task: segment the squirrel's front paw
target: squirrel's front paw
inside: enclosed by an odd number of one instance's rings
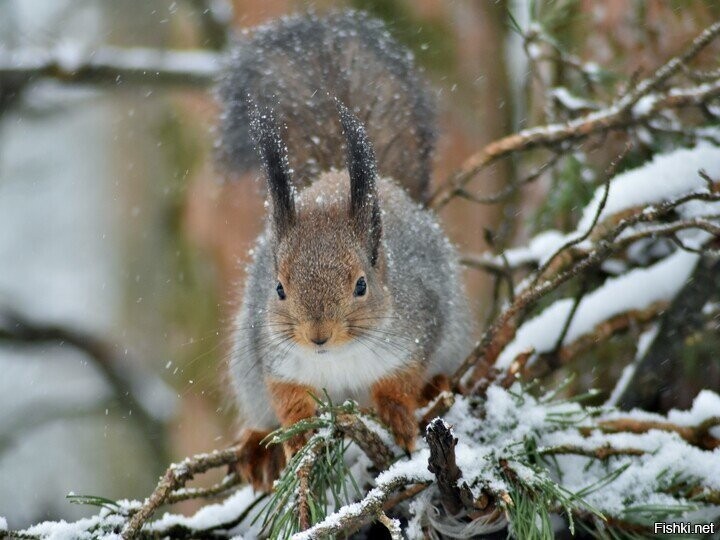
[[[267,446],[260,443],[269,435],[269,431],[246,430],[240,441],[240,447],[238,451],[238,460],[235,464],[234,469],[239,476],[252,485],[255,490],[268,492],[272,490],[273,483],[279,476],[286,463],[285,456],[280,445],[275,444]]]
[[[414,412],[411,407],[404,403],[390,399],[379,399],[377,405],[377,411],[383,423],[390,428],[394,436],[396,443],[408,453],[413,451],[416,447],[417,427],[417,422],[415,418]]]
[[[283,447],[286,461],[289,462],[294,455],[304,447],[308,440],[310,435],[307,431],[294,436],[283,443]]]

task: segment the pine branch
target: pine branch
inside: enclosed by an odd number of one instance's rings
[[[360,502],[344,507],[342,514],[333,514],[305,531],[293,535],[291,540],[309,540],[338,535],[351,531],[356,530],[376,517],[379,513],[383,511],[384,505],[395,491],[406,486],[416,483],[413,478],[404,476],[396,476],[384,482],[379,482]]]

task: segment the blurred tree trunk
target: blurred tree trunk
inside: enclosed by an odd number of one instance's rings
[[[693,335],[701,331],[705,321],[703,308],[709,300],[720,296],[720,260],[711,256],[702,256],[691,278],[677,296],[662,319],[656,337],[639,363],[632,378],[618,401],[618,407],[624,410],[639,408],[651,411],[665,412],[670,408],[688,407],[697,392],[686,393],[688,342]],[[717,379],[713,385],[712,377],[704,380],[702,386],[706,388],[717,388]],[[711,376],[712,366],[700,366],[702,373]],[[715,378],[717,378],[717,365],[720,360],[715,356]]]

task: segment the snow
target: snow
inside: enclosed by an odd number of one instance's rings
[[[655,156],[653,160],[641,166],[617,175],[612,179],[605,203],[597,223],[631,208],[645,207],[646,211],[652,211],[653,205],[693,193],[707,193],[707,183],[697,172],[703,169],[712,179],[720,179],[720,149],[703,143],[693,148],[686,148]],[[563,342],[567,344],[591,332],[600,323],[612,317],[629,311],[647,308],[654,303],[671,301],[692,273],[698,258],[696,254],[680,251],[676,252],[648,268],[639,268],[606,280],[604,284],[581,300]],[[503,351],[497,360],[497,367],[506,368],[521,353],[531,349],[538,353],[549,352],[555,347],[574,304],[574,299],[561,299],[545,309],[542,313],[521,326],[514,339]],[[606,190],[604,186],[597,189],[591,201],[584,209],[576,230],[567,234],[552,229],[539,234],[531,240],[527,246],[506,250],[505,256],[509,265],[515,267],[531,263],[543,264],[562,246],[585,235],[593,224]],[[686,219],[703,217],[716,220],[720,213],[720,203],[692,200],[679,206],[676,211],[680,217]],[[709,239],[710,233],[695,229],[679,231],[677,235],[687,247],[700,248]],[[656,229],[657,225],[640,224],[623,231],[620,238],[642,231]],[[645,252],[650,245],[645,240],[630,246],[628,254],[632,261],[643,258],[635,247],[642,244]],[[518,286],[521,291],[530,286],[532,281],[529,277]],[[491,263],[502,265],[502,257],[491,257]],[[582,248],[591,248],[591,239],[577,245]],[[629,368],[623,375],[629,378],[632,374]],[[613,267],[621,271],[621,266],[617,262]]]
[[[64,520],[43,522],[19,532],[30,535],[35,535],[44,540],[88,540],[92,539],[113,540],[120,538],[119,534],[126,522],[126,516],[130,510],[136,510],[141,504],[136,501],[117,501],[117,508],[103,508],[94,516],[70,522]],[[238,490],[222,502],[205,506],[193,515],[188,516],[166,513],[160,518],[147,524],[143,530],[150,532],[159,532],[173,526],[187,527],[196,530],[203,530],[233,521],[259,497],[249,485]],[[245,520],[231,531],[233,535],[245,535],[249,538],[257,538],[260,534],[260,526],[250,524],[262,509],[262,505],[259,505],[249,513]],[[3,519],[0,523],[0,531],[3,525],[7,526]]]
[[[550,92],[550,97],[557,99],[567,110],[576,111],[586,109],[596,109],[597,105],[587,100],[574,95],[565,87],[555,87]]]
[[[0,516],[0,531],[6,531],[8,530],[8,526],[6,518]]]
[[[604,488],[588,495],[586,500],[604,513],[621,516],[631,506],[655,505],[678,506],[678,500],[670,495],[662,492],[663,484],[670,485],[673,475],[686,479],[702,479],[704,484],[711,489],[717,489],[720,484],[720,461],[715,453],[703,451],[684,442],[676,434],[657,431],[652,431],[645,434],[634,435],[630,434],[594,435],[586,439],[577,436],[554,437],[551,442],[557,444],[583,444],[587,448],[600,448],[608,444],[616,448],[634,448],[647,451],[642,456],[636,457],[623,456],[614,458],[612,465],[580,456],[558,456],[559,472],[563,486],[573,492],[578,492],[607,476],[609,472],[628,467]]]
[[[674,409],[668,412],[668,420],[679,425],[690,426],[697,425],[711,418],[720,417],[720,396],[709,390],[702,390],[696,397],[690,410],[684,411]],[[715,436],[720,436],[718,432],[718,426],[712,429]]]
[[[644,309],[659,301],[671,301],[690,276],[700,255],[683,251],[678,251],[648,268],[637,268],[617,277],[606,280],[604,284],[584,297],[580,302],[562,344],[568,344],[589,333],[599,324],[614,316],[630,311]],[[496,363],[497,368],[507,368],[519,354],[532,348],[538,354],[552,351],[558,340],[574,305],[574,299],[563,299],[556,302],[535,317],[528,321],[519,328],[513,341],[502,351]]]
[[[456,450],[457,462],[463,474],[461,481],[467,482],[475,495],[484,487],[497,494],[508,490],[505,479],[498,473],[497,461],[501,456],[506,458],[515,472],[528,484],[547,481],[545,470],[528,467],[518,456],[528,438],[535,438],[539,450],[565,445],[592,450],[610,445],[616,448],[633,448],[647,451],[643,456],[619,456],[603,461],[575,455],[559,454],[548,465],[552,478],[564,488],[576,492],[606,479],[609,473],[623,467],[628,467],[605,487],[584,497],[588,503],[603,512],[618,516],[631,507],[654,504],[678,506],[678,500],[663,492],[664,470],[678,473],[681,478],[704,478],[706,487],[715,488],[720,484],[720,462],[716,452],[703,451],[686,443],[675,433],[653,431],[643,434],[616,433],[605,434],[595,430],[586,438],[577,429],[577,425],[592,425],[601,420],[619,417],[645,419],[643,411],[619,412],[609,411],[593,419],[578,403],[548,401],[531,397],[517,386],[507,390],[494,385],[489,388],[484,406],[485,416],[481,420],[470,399],[461,396],[445,417],[458,440]],[[720,396],[706,390],[697,397],[690,411],[671,411],[667,418],[657,416],[664,421],[676,421],[681,425],[695,425],[703,420],[720,414]],[[423,507],[419,502],[414,508],[414,522],[419,524],[423,511],[433,521],[431,504],[427,501]]]
[[[537,262],[541,264],[548,257],[553,253],[567,241],[566,235],[556,230],[549,230],[540,233],[530,240],[529,244],[526,246],[506,250],[504,254],[510,267],[514,268],[522,265]],[[494,262],[499,265],[503,264],[502,257],[494,257]]]
[[[681,479],[691,481],[699,478],[707,488],[720,489],[720,462],[717,451],[704,451],[683,441],[676,433],[654,430],[641,434],[622,433],[606,434],[594,430],[589,437],[582,437],[576,432],[556,433],[544,440],[547,445],[571,445],[589,449],[602,447],[608,444],[615,448],[635,448],[647,452],[636,460],[626,457],[615,457],[614,471],[627,464],[627,469],[605,488],[590,495],[587,500],[603,511],[615,515],[622,513],[632,504],[641,505],[678,505],[678,500],[663,492],[663,485],[670,485]],[[673,423],[682,426],[695,426],[710,418],[720,416],[720,396],[708,390],[702,390],[696,397],[689,411],[671,410],[666,417],[637,410],[628,412],[614,411],[601,415],[597,421],[625,418]],[[572,491],[577,491],[591,484],[593,476],[599,478],[609,472],[608,467],[595,460],[574,456],[558,456],[563,485]],[[715,518],[719,515],[716,507]]]
[[[633,107],[632,111],[635,116],[643,116],[651,112],[653,107],[657,101],[657,95],[651,94],[641,97]]]
[[[612,179],[605,206],[598,220],[598,224],[612,215],[629,209],[645,206],[649,209],[655,204],[696,192],[707,192],[706,182],[697,172],[702,169],[713,179],[720,179],[720,149],[704,142],[693,148],[686,148],[655,156],[653,160],[641,166],[617,175]],[[605,192],[605,186],[596,189],[591,201],[583,210],[577,228],[566,234],[556,230],[543,231],[530,240],[528,245],[505,250],[504,255],[511,268],[535,263],[542,266],[561,246],[584,236],[592,225]],[[679,216],[685,219],[704,217],[717,218],[720,214],[720,203],[694,200],[682,204],[676,209]],[[691,247],[697,247],[707,240],[709,233],[696,230],[685,230],[677,235]],[[486,256],[489,263],[499,266],[504,264],[501,256]],[[623,234],[628,235],[648,226],[642,224],[628,229]],[[577,245],[583,249],[591,246],[590,240]],[[523,290],[530,282],[526,281],[518,285],[518,290]]]
[[[73,73],[84,67],[97,68],[108,68],[118,71],[127,70],[139,73],[149,73],[187,74],[197,77],[217,77],[220,73],[221,58],[215,53],[199,50],[171,51],[143,48],[120,48],[107,46],[90,51],[81,43],[66,41],[49,50],[29,47],[18,50],[9,50],[0,46],[0,64],[16,70],[37,70],[55,64],[64,72]]]
[[[387,470],[379,474],[376,478],[376,484],[379,485],[389,484],[399,478],[408,478],[415,482],[424,482],[431,481],[434,477],[427,469],[427,462],[430,454],[428,449],[422,448],[413,455],[412,459],[399,461],[394,464]]]
[[[655,156],[652,161],[640,167],[621,173],[613,178],[606,203],[598,221],[601,222],[608,217],[627,209],[651,204],[673,199],[692,192],[707,191],[706,184],[697,172],[703,168],[712,179],[720,179],[720,149],[706,144],[701,144],[694,148],[686,148]],[[592,200],[585,208],[577,228],[578,231],[586,231],[592,223],[604,193],[604,188],[599,188],[595,193]]]
[[[502,458],[525,484],[540,486],[552,482],[573,493],[583,492],[584,502],[607,515],[628,517],[628,512],[652,505],[677,507],[684,518],[714,520],[720,517],[720,508],[688,501],[667,493],[667,488],[677,481],[700,482],[708,489],[720,489],[720,461],[717,451],[705,451],[686,443],[677,433],[655,430],[644,433],[605,433],[596,428],[602,421],[620,418],[667,421],[683,426],[694,426],[708,419],[720,416],[720,396],[708,390],[701,392],[687,411],[673,410],[665,417],[636,410],[624,412],[586,408],[575,402],[557,401],[550,395],[537,398],[526,392],[517,383],[509,390],[492,384],[483,399],[459,396],[444,418],[458,440],[455,451],[458,465],[463,473],[459,483],[467,483],[475,497],[488,490],[497,496],[501,505],[507,504],[508,483],[498,462]],[[423,442],[410,459],[401,459],[375,478],[375,485],[362,500],[345,505],[315,526],[327,529],[380,504],[400,485],[432,481],[434,477],[427,469],[429,450]],[[95,516],[73,522],[44,522],[22,532],[54,540],[102,538],[116,538],[124,523],[126,513],[140,503],[122,501],[115,512],[105,507]],[[168,513],[145,526],[151,534],[177,525],[202,530],[232,521],[257,498],[250,486],[238,490],[222,502],[206,506],[190,517]],[[406,533],[409,538],[421,538],[424,520],[444,531],[489,532],[505,525],[505,521],[473,524],[473,528],[465,529],[458,522],[439,515],[434,509],[431,488],[411,503],[412,518]],[[527,442],[534,439],[539,456],[559,447],[570,447],[593,451],[608,446],[643,451],[642,455],[620,455],[601,460],[574,454],[560,453],[540,463],[527,459]],[[231,534],[236,538],[258,538],[261,533],[258,526],[247,526],[263,507],[259,505]],[[302,540],[315,537],[313,529],[294,535],[294,540]],[[579,427],[590,429],[589,434],[581,434]],[[605,484],[600,490],[589,489],[601,483]],[[0,527],[7,525],[0,518]]]
[[[258,496],[250,486],[245,486],[220,503],[204,506],[192,516],[186,516],[170,513],[166,513],[159,519],[150,523],[145,529],[151,531],[162,531],[174,526],[182,526],[196,530],[204,530],[231,521],[239,516]],[[262,508],[259,504],[254,514],[252,511],[244,523],[250,523]],[[259,529],[245,526],[239,531],[246,535],[250,530],[259,535]]]
[[[720,417],[720,396],[714,392],[709,390],[702,390],[697,395],[690,410],[670,410],[666,416],[635,409],[631,412],[633,416],[638,419],[659,422],[668,422],[682,426],[696,426],[709,419]],[[627,413],[620,411],[610,411],[602,416],[603,419],[611,420],[619,418],[625,418]]]
[[[93,538],[100,538],[104,540],[114,537],[116,533],[108,532],[94,534],[90,531],[101,525],[109,528],[118,530],[123,524],[125,518],[119,515],[113,514],[109,514],[107,509],[103,509],[95,516],[78,520],[74,522],[68,522],[63,520],[55,522],[51,521],[43,522],[28,528],[21,532],[28,535],[34,535],[45,540],[89,540]]]
[[[642,449],[648,453],[641,456],[620,456],[604,461],[566,454],[556,455],[553,461],[558,466],[552,477],[571,492],[577,492],[606,478],[609,472],[627,466],[626,470],[604,488],[586,496],[587,502],[604,512],[620,516],[628,507],[653,504],[678,505],[678,500],[663,492],[663,486],[675,472],[684,479],[701,479],[708,488],[720,488],[720,462],[717,451],[704,451],[687,443],[676,434],[657,430],[642,434],[621,433],[607,434],[595,430],[586,438],[576,429],[576,425],[594,425],[600,421],[619,417],[643,420],[647,414],[640,411],[622,412],[610,411],[593,418],[576,403],[547,401],[531,397],[517,386],[509,390],[490,386],[485,404],[485,418],[481,421],[472,413],[468,398],[460,398],[446,416],[459,440],[456,450],[457,460],[465,481],[475,490],[484,484],[497,493],[505,490],[504,481],[497,473],[497,459],[501,456],[508,458],[514,471],[528,483],[543,481],[542,472],[513,460],[513,455],[520,451],[521,442],[535,437],[539,449],[568,445],[590,450],[605,447]],[[689,411],[671,411],[666,418],[655,414],[661,421],[668,421],[683,425],[696,425],[709,418],[720,416],[720,395],[704,390],[698,395]]]

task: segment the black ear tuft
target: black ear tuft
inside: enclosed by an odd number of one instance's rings
[[[376,185],[377,169],[374,150],[363,126],[357,118],[346,106],[336,99],[337,106],[347,146],[347,167],[350,179],[350,217],[358,234],[366,244],[371,262],[374,266],[377,260],[382,229],[381,218]]]
[[[292,181],[287,156],[287,150],[281,139],[277,123],[271,110],[267,108],[262,109],[251,103],[251,115],[250,132],[265,170],[272,207],[272,216],[276,238],[281,239],[295,222],[295,208]]]

